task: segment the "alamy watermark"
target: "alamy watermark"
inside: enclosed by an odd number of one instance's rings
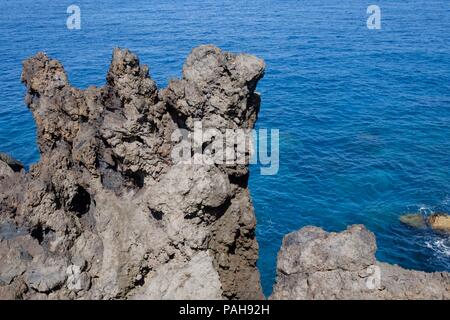
[[[373,30],[380,30],[381,28],[381,10],[379,6],[377,5],[370,5],[367,9],[367,14],[371,15],[367,19],[366,25],[367,23],[367,28]]]
[[[370,290],[376,290],[380,289],[381,285],[381,271],[380,267],[375,265],[370,265],[366,270],[368,276],[365,283],[367,288]]]
[[[66,23],[66,25],[69,30],[77,30],[81,29],[81,10],[79,6],[75,5],[71,5],[67,8],[66,12],[71,15],[67,18]]]
[[[203,128],[203,123],[200,121],[195,121],[193,131],[182,129],[178,129],[173,132],[171,138],[175,145],[172,151],[171,156],[174,163],[209,165],[222,165],[229,166],[253,164],[260,164],[260,171],[261,175],[276,175],[279,170],[279,129],[273,129],[269,130],[265,129],[227,129],[223,131],[215,128]]]
[[[366,11],[369,16],[366,22],[367,28],[371,30],[381,30],[381,8],[377,5],[369,5]],[[70,14],[66,21],[66,25],[69,30],[77,30],[81,29],[81,10],[79,6],[75,5],[71,5],[66,10],[67,14]]]

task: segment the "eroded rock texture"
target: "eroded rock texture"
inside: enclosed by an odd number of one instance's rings
[[[184,65],[182,79],[171,81],[167,89],[159,90],[149,75],[148,67],[140,64],[136,55],[127,50],[115,49],[104,87],[80,90],[71,86],[61,64],[40,53],[24,62],[22,80],[27,89],[26,101],[36,120],[41,160],[27,172],[13,170],[4,162],[0,161],[0,298],[47,299],[61,298],[80,299],[116,299],[120,298],[183,299],[210,298],[215,299],[262,298],[258,272],[256,268],[257,244],[255,237],[255,215],[247,187],[248,169],[246,164],[208,165],[173,163],[171,153],[177,142],[172,141],[172,133],[179,128],[193,131],[195,121],[202,121],[204,128],[229,129],[252,128],[256,120],[260,101],[255,89],[264,72],[264,62],[252,56],[227,54],[212,46],[203,46],[193,50]]]
[[[375,257],[376,245],[374,234],[361,225],[355,225],[340,233],[329,233],[317,227],[306,227],[298,231],[285,236],[282,247],[278,255],[277,272],[277,279],[271,299],[450,299],[450,274],[445,272],[428,273],[403,269],[399,266],[378,262]]]

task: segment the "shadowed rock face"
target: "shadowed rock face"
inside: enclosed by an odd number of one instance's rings
[[[258,251],[255,235],[255,216],[247,187],[248,165],[207,165],[173,163],[171,153],[175,145],[171,137],[177,128],[193,131],[195,121],[202,121],[204,128],[228,129],[254,128],[260,101],[255,89],[264,72],[264,62],[252,56],[227,54],[212,46],[203,46],[193,50],[184,65],[182,79],[171,81],[167,89],[159,90],[149,75],[147,66],[140,64],[137,56],[127,50],[115,49],[104,87],[80,90],[71,86],[61,64],[40,53],[24,62],[22,80],[28,90],[25,99],[36,121],[41,160],[28,171],[15,172],[0,161],[0,298],[72,298],[112,299],[117,298],[187,299],[206,298],[255,299],[263,298],[256,263]]]
[[[19,172],[24,169],[24,165],[20,162],[14,159],[8,155],[0,152],[0,175],[9,175],[13,172]]]
[[[277,279],[271,299],[450,299],[450,274],[445,272],[428,273],[403,269],[398,266],[378,262],[375,257],[376,247],[375,236],[362,225],[355,225],[340,233],[329,233],[317,227],[306,227],[298,231],[285,236],[278,258],[277,269]]]

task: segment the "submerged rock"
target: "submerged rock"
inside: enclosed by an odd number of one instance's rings
[[[414,214],[409,214],[403,215],[399,218],[401,222],[405,224],[414,228],[419,228],[423,229],[426,228],[430,228],[435,231],[442,232],[450,232],[450,215],[443,213],[438,212],[434,213],[427,217],[420,213]]]
[[[375,236],[362,225],[355,225],[340,233],[326,232],[318,227],[306,227],[285,237],[278,257],[276,282],[271,299],[450,299],[450,274],[445,272],[429,273],[404,269],[398,266],[379,262],[375,259],[376,245]]]
[[[172,140],[173,133],[181,128],[192,134],[195,121],[201,121],[205,128],[225,129],[253,128],[261,100],[255,91],[258,80],[264,75],[264,61],[252,56],[227,53],[213,46],[201,46],[192,51],[183,68],[183,78],[171,81],[167,89],[158,89],[148,70],[130,50],[115,49],[104,87],[80,90],[71,86],[61,63],[40,53],[24,62],[22,80],[27,89],[25,100],[34,116],[37,126],[40,161],[30,168],[30,172],[11,177],[1,175],[12,173],[2,163],[17,171],[22,167],[1,156],[0,224],[9,226],[8,230],[25,230],[25,234],[14,236],[5,231],[0,240],[0,298],[47,299],[124,299],[129,298],[224,299],[259,299],[263,297],[256,265],[258,250],[255,234],[256,222],[248,189],[248,163],[232,164],[182,164],[174,162],[170,154],[178,142]],[[199,156],[194,150],[191,158]]]
[[[405,224],[414,228],[426,228],[427,226],[427,222],[425,218],[421,213],[416,213],[418,214],[408,214],[400,216],[399,220],[404,224]]]
[[[443,213],[436,213],[431,215],[428,219],[428,223],[433,230],[444,232],[450,232],[450,215]]]

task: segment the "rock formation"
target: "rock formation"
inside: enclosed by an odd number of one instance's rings
[[[428,273],[403,269],[399,266],[378,262],[375,257],[376,247],[375,236],[362,225],[355,225],[340,233],[329,233],[317,227],[306,227],[296,232],[291,233],[285,236],[278,258],[277,267],[277,279],[271,299],[450,299],[450,274],[445,272]]]
[[[411,227],[419,229],[425,229],[427,226],[427,222],[423,214],[419,213],[413,213],[409,214],[406,214],[399,217],[400,222]]]
[[[260,101],[255,89],[264,72],[264,61],[250,55],[225,53],[212,46],[202,46],[192,51],[184,65],[182,79],[171,81],[166,89],[159,90],[149,75],[148,67],[140,64],[136,55],[127,50],[115,49],[104,87],[80,90],[71,86],[61,64],[40,53],[24,62],[22,80],[27,89],[25,100],[36,121],[41,160],[27,172],[19,170],[2,158],[0,164],[0,298],[47,299],[199,299],[258,299],[263,298],[256,264],[258,249],[255,234],[255,218],[247,184],[249,175],[247,164],[219,164],[175,163],[170,155],[179,142],[173,139],[174,133],[181,128],[190,133],[196,121],[201,121],[204,128],[227,129],[250,129],[255,125]],[[194,149],[190,157],[199,156]]]
[[[436,212],[428,216],[424,216],[422,213],[408,214],[403,215],[399,218],[402,223],[411,227],[416,228],[423,229],[427,227],[435,231],[443,233],[450,233],[450,215],[442,212]]]

